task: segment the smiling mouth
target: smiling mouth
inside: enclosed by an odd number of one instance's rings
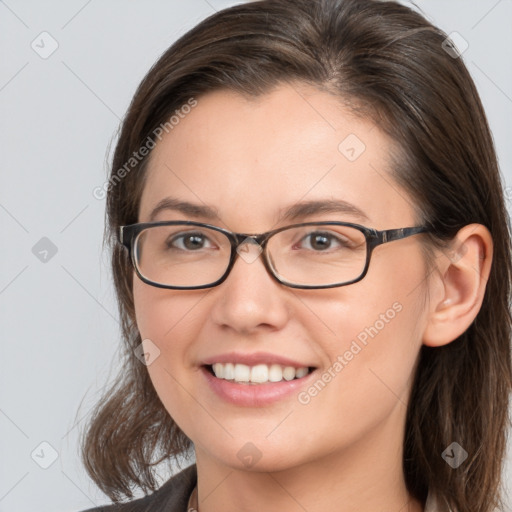
[[[275,383],[300,379],[312,373],[315,369],[314,367],[296,367],[277,364],[258,364],[253,366],[237,363],[215,363],[212,365],[206,365],[205,368],[216,378],[240,384],[258,384]]]

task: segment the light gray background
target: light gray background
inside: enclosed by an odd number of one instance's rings
[[[92,190],[106,181],[108,146],[139,82],[156,59],[174,40],[212,12],[239,2],[222,0],[83,1],[33,1],[8,0],[0,3],[0,138],[2,142],[0,209],[2,259],[0,279],[0,314],[2,329],[0,399],[1,456],[0,479],[0,512],[72,512],[108,502],[87,477],[78,458],[77,441],[78,430],[109,376],[116,371],[119,332],[107,257],[101,250],[105,201],[93,198]],[[512,0],[426,0],[416,2],[428,17],[448,33],[456,31],[470,44],[463,56],[481,94],[494,135],[511,209],[512,187]],[[42,263],[31,250],[42,237],[49,238],[58,251]],[[50,50],[53,39],[59,46],[47,59],[39,55]],[[506,482],[512,479],[510,454]],[[46,470],[39,466],[50,463],[56,455],[56,460]],[[39,44],[38,53],[30,46]],[[44,30],[52,36],[39,36]]]

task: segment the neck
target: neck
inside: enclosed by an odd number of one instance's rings
[[[241,512],[258,512],[262,510],[269,512],[305,512],[354,512],[374,512],[378,510],[394,510],[404,512],[424,512],[422,503],[412,498],[408,492],[403,478],[401,437],[380,424],[380,429],[346,448],[331,452],[315,460],[277,471],[245,470],[238,467],[222,464],[196,445],[196,458],[198,477],[198,512]],[[397,427],[391,421],[388,427]]]

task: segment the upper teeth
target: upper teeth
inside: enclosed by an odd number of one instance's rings
[[[250,382],[255,383],[276,382],[282,381],[283,379],[289,381],[295,378],[301,378],[308,374],[308,367],[303,367],[297,368],[290,366],[282,366],[278,364],[259,364],[252,367],[244,364],[224,363],[215,363],[211,366],[216,377],[237,382]]]

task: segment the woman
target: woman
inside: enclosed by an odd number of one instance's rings
[[[370,0],[265,0],[232,7],[214,14],[179,39],[153,67],[138,88],[124,121],[114,156],[107,198],[108,232],[126,350],[124,371],[97,407],[83,441],[83,456],[88,473],[114,502],[133,497],[132,487],[155,491],[154,465],[166,460],[196,461],[152,494],[121,506],[118,510],[281,511],[489,511],[502,506],[499,489],[508,423],[507,407],[512,383],[510,353],[510,313],[511,251],[509,226],[493,142],[477,91],[465,67],[446,35],[418,14],[398,3]]]

